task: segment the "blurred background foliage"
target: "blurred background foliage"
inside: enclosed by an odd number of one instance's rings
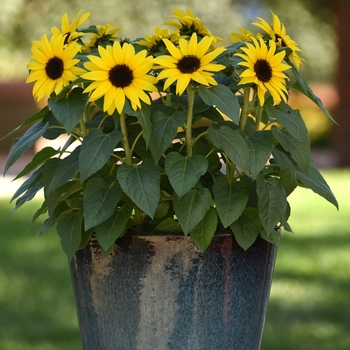
[[[71,21],[77,12],[82,9],[92,13],[86,24],[102,24],[112,22],[117,26],[123,28],[121,35],[133,39],[146,35],[152,35],[155,27],[165,22],[175,7],[183,9],[189,7],[195,15],[201,18],[204,24],[213,33],[223,38],[225,44],[229,44],[229,33],[235,31],[241,26],[256,32],[256,27],[251,26],[251,22],[255,21],[257,15],[271,22],[270,8],[274,11],[285,25],[288,33],[301,47],[309,64],[303,74],[306,79],[316,82],[328,81],[334,78],[337,56],[337,52],[334,28],[334,16],[328,1],[324,0],[252,0],[248,1],[240,0],[205,1],[205,7],[202,0],[183,1],[179,0],[154,0],[150,1],[122,0],[102,0],[97,3],[93,0],[64,0],[58,1],[50,0],[46,1],[38,0],[13,0],[2,2],[2,9],[0,13],[0,37],[1,43],[0,54],[2,58],[0,62],[0,79],[22,78],[27,76],[26,65],[30,56],[30,49],[32,40],[40,40],[44,32],[49,34],[51,26],[60,26],[62,15],[67,12]]]

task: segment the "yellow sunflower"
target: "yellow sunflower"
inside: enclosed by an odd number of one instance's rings
[[[175,44],[177,44],[180,38],[183,38],[180,36],[180,32],[179,30],[175,30],[170,33],[169,33],[168,29],[162,29],[158,27],[156,27],[153,36],[146,36],[141,40],[137,42],[136,43],[136,44],[147,47],[151,52],[152,50],[160,45],[164,45],[163,39],[167,39],[174,43]]]
[[[63,16],[61,22],[61,29],[54,27],[51,28],[51,32],[53,36],[64,35],[65,37],[65,43],[67,43],[73,41],[86,34],[77,32],[78,27],[87,20],[87,19],[90,15],[90,12],[86,12],[85,14],[81,15],[83,11],[82,9],[75,17],[70,25],[67,12]]]
[[[272,96],[276,104],[280,103],[282,98],[286,102],[288,93],[286,86],[286,80],[290,78],[283,72],[291,68],[290,66],[282,62],[285,56],[285,51],[282,51],[276,54],[276,45],[274,41],[270,40],[268,48],[262,38],[252,38],[253,43],[247,43],[247,47],[242,47],[241,49],[244,53],[237,53],[234,55],[241,57],[244,61],[237,63],[242,66],[247,67],[240,75],[241,80],[239,84],[256,84],[260,106],[263,106],[264,102],[264,95],[267,89]]]
[[[179,39],[179,47],[175,47],[175,45],[168,40],[164,39],[165,44],[170,54],[156,57],[154,63],[159,66],[155,67],[164,69],[159,73],[158,78],[160,80],[165,78],[164,91],[177,80],[176,91],[178,95],[182,94],[192,80],[198,83],[206,86],[213,85],[217,85],[217,82],[214,80],[212,72],[218,72],[226,67],[222,65],[213,63],[211,62],[226,49],[223,47],[217,48],[212,51],[208,52],[213,39],[209,37],[204,37],[198,44],[197,39],[197,34],[193,33],[189,41],[184,39]]]
[[[85,70],[76,66],[80,60],[75,58],[76,54],[81,51],[81,46],[74,42],[64,45],[65,36],[52,36],[49,42],[47,35],[43,35],[41,42],[38,41],[33,43],[32,48],[33,55],[30,63],[26,66],[30,72],[29,76],[26,81],[26,83],[35,82],[33,89],[33,96],[37,101],[43,98],[45,95],[49,97],[52,92],[59,93],[62,89],[65,86],[76,80],[79,75],[85,72]]]
[[[230,39],[233,43],[245,41],[249,41],[253,38],[255,38],[259,37],[259,33],[257,36],[250,32],[250,31],[243,28],[239,28],[239,29],[241,33],[232,32],[231,35]]]
[[[212,45],[214,49],[215,43],[219,41],[223,41],[223,39],[219,37],[215,36],[204,26],[202,22],[199,18],[194,16],[193,12],[187,8],[185,13],[177,8],[173,12],[172,10],[173,15],[179,22],[175,20],[171,19],[163,24],[168,25],[175,27],[180,30],[180,34],[189,37],[195,32],[198,36],[202,37],[209,36],[212,40]]]
[[[113,22],[103,26],[99,25],[96,26],[98,31],[98,34],[93,34],[87,46],[88,50],[92,48],[96,48],[101,44],[107,41],[108,43],[108,41],[111,43],[115,40],[120,38],[120,36],[116,35],[117,32],[121,30],[121,28],[117,27],[112,28]]]
[[[157,88],[152,84],[156,83],[156,77],[146,74],[153,68],[153,57],[147,55],[147,51],[143,50],[135,54],[135,49],[130,43],[124,43],[122,47],[119,42],[115,41],[113,46],[110,45],[105,48],[98,46],[99,57],[90,54],[88,57],[91,62],[86,62],[84,66],[89,72],[85,73],[82,78],[93,81],[83,92],[92,92],[89,98],[90,101],[94,101],[104,96],[104,103],[103,110],[108,112],[111,115],[116,109],[121,115],[127,97],[130,101],[133,109],[141,108],[140,100],[148,104],[151,103],[149,95],[144,91],[151,91],[156,92]]]
[[[302,62],[307,62],[298,55],[303,54],[301,49],[298,47],[296,42],[290,38],[290,36],[286,34],[286,29],[284,25],[280,21],[277,15],[276,15],[271,11],[273,22],[272,28],[263,18],[257,17],[257,19],[261,21],[252,23],[254,25],[262,29],[269,34],[271,39],[275,41],[277,47],[286,47],[291,48],[292,52],[289,57],[299,71],[300,65],[301,67]]]

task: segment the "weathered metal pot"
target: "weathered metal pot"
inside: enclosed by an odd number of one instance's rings
[[[71,262],[71,271],[81,336],[84,350],[252,350],[260,348],[275,261],[277,246],[269,243],[259,238],[246,252],[239,247],[232,235],[216,235],[207,251],[202,255],[189,237],[170,235],[127,235],[115,243],[113,251],[108,257],[103,257],[103,251],[94,237],[90,241],[87,247],[76,253]]]

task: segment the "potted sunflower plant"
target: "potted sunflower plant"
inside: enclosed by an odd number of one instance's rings
[[[13,195],[16,210],[43,189],[44,201],[32,219],[46,215],[40,234],[55,224],[64,251],[69,259],[83,345],[84,349],[259,349],[269,295],[276,252],[282,229],[291,231],[288,221],[291,210],[287,197],[299,186],[310,189],[337,207],[336,199],[311,157],[308,131],[300,113],[288,104],[290,90],[295,89],[308,97],[331,118],[329,113],[301,76],[300,69],[304,62],[301,49],[286,33],[285,27],[273,12],[271,25],[260,17],[254,24],[259,32],[254,34],[244,28],[231,34],[232,44],[225,47],[190,10],[175,9],[165,25],[167,29],[156,28],[154,34],[132,40],[119,37],[120,29],[112,24],[83,26],[90,13],[79,12],[70,24],[67,14],[63,15],[61,28],[53,27],[49,38],[45,33],[41,40],[33,43],[27,83],[34,83],[33,95],[36,100],[47,99],[47,105],[6,136],[30,126],[22,136],[14,141],[7,160],[5,172],[40,138],[51,140],[65,134],[66,140],[59,148],[43,147],[16,178],[28,177]]]

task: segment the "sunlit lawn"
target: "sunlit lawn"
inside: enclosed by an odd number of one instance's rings
[[[334,350],[350,349],[350,175],[350,170],[331,170],[322,172],[338,199],[340,206],[339,212],[330,204],[308,190],[298,190],[290,199],[293,210],[290,222],[295,234],[284,232],[279,247],[263,341],[262,350]],[[61,250],[58,236],[53,230],[41,236],[35,237],[39,225],[34,225],[27,230],[31,215],[39,207],[39,202],[25,206],[17,212],[4,218],[13,206],[8,206],[8,199],[0,199],[0,232],[1,236],[0,257],[0,350],[80,350],[81,348],[67,261]]]

